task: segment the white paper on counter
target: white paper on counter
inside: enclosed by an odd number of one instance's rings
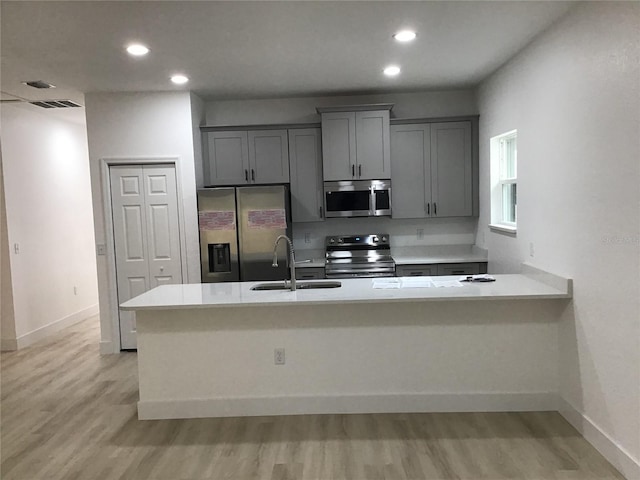
[[[434,286],[431,277],[413,277],[411,278],[406,277],[402,278],[374,278],[372,281],[372,285],[374,289],[389,289],[422,288],[430,288]]]
[[[401,287],[399,278],[373,278],[372,281],[372,285],[374,289],[397,289]]]
[[[434,286],[431,277],[405,277],[401,279],[401,288],[430,288]]]

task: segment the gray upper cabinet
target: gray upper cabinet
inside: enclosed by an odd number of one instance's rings
[[[356,131],[355,112],[330,112],[322,114],[322,136],[324,180],[330,181],[351,179],[355,178],[356,148]]]
[[[383,110],[381,111],[370,111],[356,112],[356,116],[355,120],[356,126],[356,175],[358,179],[387,179],[391,178],[390,164],[390,153],[389,110]]]
[[[293,222],[312,222],[324,220],[322,210],[323,200],[321,130],[316,128],[308,129],[290,129],[288,135],[289,141],[290,175],[292,218]]]
[[[430,213],[431,191],[430,160],[431,151],[430,144],[430,124],[411,124],[407,125],[391,125],[391,153],[392,157],[391,168],[392,190],[392,218],[423,218],[428,216],[428,207]]]
[[[207,132],[204,136],[205,146],[204,150],[209,155],[205,164],[205,177],[209,186],[253,184],[289,183],[289,162],[287,130],[259,130],[257,131],[223,131]]]
[[[289,156],[288,149],[287,130],[261,130],[261,131],[248,131],[250,174],[251,183],[289,183]]]
[[[207,161],[205,161],[204,168],[206,181],[208,185],[232,185],[248,183],[249,179],[249,161],[247,131],[225,131],[223,132],[209,132],[203,135],[205,144],[203,149],[208,155]]]
[[[473,215],[473,175],[471,121],[394,125],[391,128],[392,179],[392,217],[397,218],[452,217]]]
[[[446,217],[469,216],[473,215],[472,156],[471,121],[463,122],[449,122],[431,124],[431,180],[432,216]]]
[[[388,105],[381,109],[373,109],[363,106],[356,111],[345,111],[346,107],[341,107],[332,112],[330,108],[318,109],[321,114],[322,124],[323,169],[325,181],[332,181],[362,179],[389,179],[391,175],[390,161],[389,112],[392,105]]]

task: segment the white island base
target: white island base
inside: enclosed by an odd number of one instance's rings
[[[497,282],[436,289],[372,290],[371,279],[343,280],[343,287],[334,290],[259,292],[249,291],[251,283],[162,286],[122,305],[137,312],[139,383],[140,388],[139,419],[336,413],[557,410],[558,368],[558,319],[570,303],[571,281],[539,274],[535,276],[496,275]],[[274,365],[274,349],[285,348],[285,365]]]

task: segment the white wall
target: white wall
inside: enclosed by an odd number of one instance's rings
[[[246,125],[320,122],[320,117],[316,112],[316,107],[325,106],[350,105],[382,103],[395,103],[390,118],[418,118],[469,115],[478,114],[474,91],[468,90],[452,91],[343,96],[240,100],[210,101],[206,103],[206,117],[207,125]]]
[[[480,130],[480,212],[478,244],[488,247],[491,272],[510,271],[525,260],[543,269],[574,279],[574,306],[564,315],[560,328],[560,383],[567,413],[591,441],[631,478],[640,478],[640,320],[640,90],[639,47],[640,3],[589,2],[578,6],[480,86],[479,92]],[[487,226],[490,220],[489,163],[489,138],[513,129],[518,129],[518,232],[515,238],[489,232]],[[533,257],[528,253],[532,242],[534,249]]]
[[[97,289],[86,130],[82,122],[76,123],[58,117],[56,112],[46,111],[30,105],[3,105],[1,114],[2,122],[1,140],[7,220],[8,243],[11,247],[10,261],[15,323],[15,347],[27,345],[69,324],[97,313]],[[19,254],[14,251],[14,244],[19,244]]]
[[[107,244],[102,166],[102,159],[116,159],[132,163],[150,159],[164,160],[177,159],[178,190],[181,204],[180,212],[185,228],[183,235],[184,242],[182,254],[186,261],[186,271],[183,276],[185,282],[200,282],[199,251],[194,154],[194,137],[192,122],[191,96],[189,92],[164,92],[160,93],[90,93],[85,96],[87,119],[96,244]],[[112,249],[107,248],[107,256],[98,256],[98,278],[100,294],[101,334],[102,352],[119,351],[119,338],[116,296]]]

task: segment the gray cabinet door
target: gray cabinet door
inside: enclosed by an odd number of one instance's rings
[[[306,267],[300,268],[299,266],[296,270],[296,279],[302,280],[321,279],[325,279],[325,269],[322,267]]]
[[[391,179],[390,162],[389,110],[382,110],[380,111],[364,111],[355,113],[356,135],[356,155],[355,176],[360,179]]]
[[[249,164],[248,139],[246,131],[226,131],[222,132],[210,132],[205,135],[205,147],[204,151],[208,153],[208,161],[205,162],[205,176],[207,185],[217,186],[224,185],[235,185],[248,183],[249,179]]]
[[[392,218],[423,218],[429,216],[431,195],[430,156],[430,124],[411,124],[407,125],[391,125],[391,146]]]
[[[289,183],[289,159],[287,135],[287,130],[261,130],[261,131],[248,131],[249,175],[250,183],[260,184],[283,183]]]
[[[438,275],[442,276],[451,275],[474,275],[480,273],[480,263],[460,263],[456,264],[438,264]]]
[[[472,167],[471,136],[471,121],[436,123],[431,124],[431,164],[432,216],[443,217],[470,216],[473,214]]]
[[[310,129],[293,129],[288,131],[290,166],[290,182],[292,217],[293,222],[313,222],[324,220],[322,211],[323,199],[322,155],[321,142],[321,130],[317,128]]]
[[[330,112],[322,114],[322,137],[323,159],[323,168],[324,180],[328,181],[345,180],[350,180],[356,177],[355,167],[356,157],[356,116],[355,112]]]
[[[396,276],[400,277],[417,276],[434,276],[438,275],[437,270],[438,272],[437,265],[396,265]]]

